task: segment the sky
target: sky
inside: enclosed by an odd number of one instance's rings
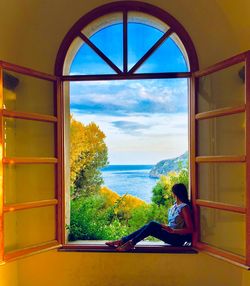
[[[95,122],[106,135],[105,141],[108,147],[109,163],[119,165],[152,165],[164,159],[173,158],[183,154],[188,148],[188,79],[151,79],[147,80],[94,81],[70,82],[70,105],[71,113],[75,119],[85,124]],[[137,71],[141,73],[154,72],[188,71],[187,66],[181,52],[173,40],[169,38],[156,51]],[[128,27],[128,65],[130,69],[140,58],[164,33],[152,27],[140,24],[132,23]],[[98,48],[102,50],[118,67],[122,69],[122,25],[113,25],[98,32],[90,38]],[[83,42],[72,63],[70,74],[110,74],[116,73]]]

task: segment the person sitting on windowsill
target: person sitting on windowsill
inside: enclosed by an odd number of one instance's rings
[[[121,252],[130,250],[134,249],[136,244],[140,241],[149,236],[152,236],[161,240],[173,246],[182,246],[187,243],[191,246],[192,236],[193,230],[194,230],[191,213],[191,204],[188,198],[188,193],[185,185],[181,183],[177,183],[172,188],[172,192],[175,202],[173,206],[169,209],[168,216],[168,225],[161,224],[157,222],[152,221],[142,227],[136,231],[128,235],[123,237],[119,240],[111,241],[105,243],[110,247],[116,248],[116,250]]]

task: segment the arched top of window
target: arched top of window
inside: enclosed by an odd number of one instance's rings
[[[59,50],[56,62],[55,71],[57,75],[113,75],[130,76],[144,74],[179,73],[193,71],[198,69],[198,62],[195,50],[191,40],[184,28],[170,15],[164,11],[151,5],[134,1],[119,1],[119,2],[107,4],[92,11],[83,17],[74,25],[66,36]]]

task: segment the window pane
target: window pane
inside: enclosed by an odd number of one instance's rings
[[[235,213],[231,212],[218,210],[209,208],[201,207],[200,209],[200,213],[201,241],[211,245],[212,246],[240,255],[245,256],[245,241],[246,237],[245,228],[245,215]]]
[[[144,13],[132,11],[128,13],[128,69],[131,69],[138,61],[161,37],[169,28],[165,23],[158,19],[153,16]]]
[[[141,73],[147,73],[168,72],[184,72],[188,71],[188,68],[184,57],[180,49],[176,43],[170,38],[167,39],[167,40],[163,42],[163,44],[159,47],[157,49],[142,65],[136,72]]]
[[[164,33],[153,27],[144,24],[138,23],[128,23],[128,69],[132,68],[149,49],[159,40]]]
[[[26,165],[22,164],[11,164],[4,166],[4,181],[5,203],[9,204],[12,203],[20,203],[25,202],[42,200],[51,199],[55,198],[55,166],[48,164],[30,164]]]
[[[198,155],[202,156],[217,155],[245,155],[245,114],[243,113],[233,115],[220,117],[211,119],[201,120],[198,121]]]
[[[4,230],[5,252],[16,250],[26,247],[35,245],[41,243],[47,242],[56,239],[55,216],[55,207],[42,207],[38,208],[20,211],[6,213],[4,217]]]
[[[55,111],[54,102],[54,83],[50,81],[43,80],[28,76],[12,72],[7,71],[4,76],[4,90],[3,94],[4,100],[3,104],[5,109],[13,111],[29,112],[36,113],[46,114],[50,115],[54,115]]]
[[[108,58],[122,70],[123,68],[123,25],[121,24],[117,24],[110,26],[99,31],[92,36],[91,36],[90,40],[105,54]]]
[[[199,198],[205,200],[233,204],[231,205],[245,206],[245,179],[245,163],[202,163],[198,165],[198,180]]]
[[[203,112],[225,107],[233,107],[245,104],[245,86],[242,77],[244,73],[244,69],[243,71],[244,63],[239,64],[235,65],[228,68],[200,78],[199,81],[198,107],[198,112]]]
[[[8,118],[4,118],[5,144],[5,157],[14,157],[18,156],[23,157],[55,157],[54,134],[54,123],[41,122],[37,121]]]
[[[93,50],[87,44],[83,42],[82,46],[80,47],[75,56],[72,62],[70,69],[70,74],[73,75],[84,75],[105,74],[116,74],[116,72]]]
[[[103,16],[99,17],[90,23],[86,26],[84,28],[81,32],[91,40],[110,60],[122,70],[123,68],[123,14],[120,12],[116,12],[114,13],[110,13]]]

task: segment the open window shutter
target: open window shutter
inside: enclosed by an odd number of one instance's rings
[[[0,148],[1,161],[0,174],[1,185],[0,200],[0,261],[7,261],[36,252],[59,247],[62,240],[62,232],[60,228],[62,217],[61,207],[62,203],[62,186],[63,182],[62,173],[62,112],[61,84],[60,80],[56,77],[4,62],[0,62],[0,104],[1,112],[0,137],[1,141]]]
[[[250,172],[250,137],[249,133],[250,127],[250,82],[249,78],[250,72],[250,53],[246,52],[216,64],[202,71],[195,72],[192,77],[192,92],[190,108],[191,124],[191,184],[196,226],[196,233],[194,237],[194,246],[240,263],[250,265],[250,181],[249,176]]]

